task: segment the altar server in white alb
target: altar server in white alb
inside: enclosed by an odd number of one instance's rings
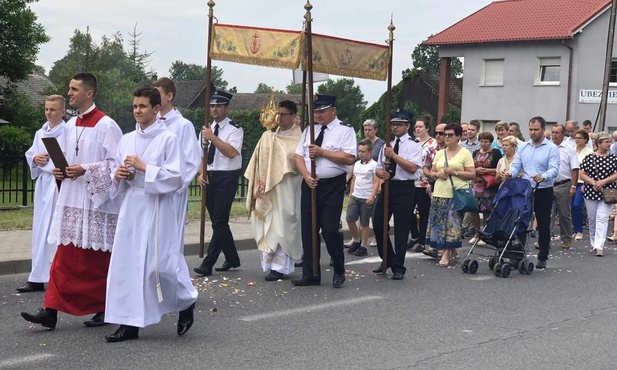
[[[119,342],[138,338],[139,329],[159,322],[165,313],[180,312],[177,327],[177,335],[184,335],[193,323],[193,314],[197,293],[191,283],[186,264],[179,251],[176,192],[184,186],[185,161],[179,139],[157,117],[161,102],[160,92],[153,86],[143,86],[133,93],[133,111],[136,122],[136,130],[123,136],[118,146],[116,161],[118,165],[113,172],[112,197],[122,198],[114,247],[109,269],[106,302],[106,322],[120,324],[116,332],[105,337],[108,342]]]
[[[26,284],[17,288],[18,292],[31,292],[44,290],[44,284],[49,281],[49,273],[54,252],[57,246],[55,242],[49,243],[47,238],[59,190],[59,184],[52,173],[54,165],[41,138],[56,138],[63,147],[64,142],[62,137],[64,133],[66,124],[63,120],[63,116],[66,112],[65,107],[65,99],[59,95],[51,95],[46,98],[45,105],[45,115],[48,121],[37,131],[32,145],[25,154],[31,173],[32,179],[36,179],[34,194],[34,213],[32,231],[32,269]]]
[[[194,126],[190,121],[183,117],[179,110],[173,107],[173,103],[176,93],[176,85],[171,79],[164,77],[152,83],[161,94],[161,108],[157,116],[167,127],[170,131],[178,136],[185,159],[185,177],[183,187],[176,193],[179,204],[179,212],[178,216],[179,230],[179,236],[181,244],[181,251],[183,254],[184,246],[184,229],[188,198],[188,187],[196,176],[198,172],[201,161],[201,148],[197,139],[196,131]]]

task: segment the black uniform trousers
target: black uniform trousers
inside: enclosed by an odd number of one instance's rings
[[[339,224],[341,216],[346,185],[345,174],[326,179],[320,179],[316,188],[317,230],[318,246],[320,244],[319,229],[325,242],[327,250],[333,261],[334,274],[345,274],[344,259],[343,235],[339,230]],[[320,245],[317,250],[317,256],[313,256],[312,242],[311,203],[311,190],[303,180],[301,188],[301,226],[303,253],[303,278],[320,280],[321,274],[319,270],[315,276],[313,272],[313,257],[320,261]]]
[[[222,250],[225,260],[232,264],[239,264],[240,261],[232,234],[229,225],[229,220],[231,208],[233,202],[237,191],[238,185],[239,171],[208,171],[208,177],[209,183],[207,187],[206,206],[211,219],[213,232],[208,248],[207,254],[201,265],[208,268],[213,268]]]
[[[411,210],[417,207],[416,210],[419,216],[419,225],[416,218],[412,213],[412,218],[410,224],[412,239],[418,239],[417,243],[424,246],[426,242],[426,235],[428,223],[428,219],[430,210],[431,200],[426,188],[415,187],[415,192],[414,199]]]
[[[538,245],[540,249],[537,258],[540,261],[545,261],[548,259],[551,235],[550,222],[551,224],[551,215],[553,200],[553,187],[548,188],[541,188],[536,190],[533,197],[535,217],[537,221],[538,241]],[[527,235],[526,234],[528,233],[524,232],[518,235],[520,240],[525,244]]]
[[[394,249],[389,235],[387,239],[387,266],[385,266],[384,271],[389,267],[394,272],[400,272],[405,273],[406,269],[404,265],[407,248],[407,239],[409,234],[411,221],[413,217],[413,207],[415,192],[415,188],[414,181],[393,181],[389,181],[390,186],[388,208],[388,221],[394,214]],[[384,184],[382,187],[382,193],[377,202],[373,219],[373,227],[375,234],[379,256],[383,259],[384,207]],[[385,233],[389,232],[389,226]]]

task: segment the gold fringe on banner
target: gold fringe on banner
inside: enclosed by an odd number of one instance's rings
[[[291,69],[297,69],[300,63],[301,49],[303,42],[303,33],[299,31],[273,29],[233,25],[215,24],[213,28],[213,34],[210,55],[211,59],[264,66]]]
[[[316,34],[312,34],[313,64],[313,71],[343,76],[380,80],[386,80],[387,78],[390,50],[387,45],[381,45],[346,39],[323,35]],[[307,69],[306,50],[303,54],[302,66],[303,70]]]

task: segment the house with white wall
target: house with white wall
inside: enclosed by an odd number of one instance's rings
[[[492,130],[494,123],[500,120],[519,123],[525,136],[529,119],[538,115],[543,117],[550,123],[564,123],[568,120],[577,120],[582,128],[582,121],[588,119],[595,122],[599,109],[604,70],[611,4],[611,0],[505,0],[493,2],[439,33],[428,38],[423,44],[438,47],[442,63],[440,85],[448,86],[450,60],[455,57],[464,58],[464,68],[462,110],[462,121],[467,122],[473,118],[483,121],[483,130]],[[607,131],[617,130],[617,48],[614,48],[606,123]],[[448,105],[440,103],[440,118]]]

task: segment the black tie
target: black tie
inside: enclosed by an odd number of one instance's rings
[[[390,180],[391,180],[395,177],[396,173],[396,168],[397,166],[395,161],[391,160],[390,169]],[[395,145],[393,149],[394,153],[397,154],[398,154],[399,150],[399,147],[400,139],[398,138],[397,137]]]
[[[213,163],[215,154],[216,147],[215,149],[215,147],[211,142],[210,145],[208,149],[208,165],[210,165]],[[219,126],[217,123],[215,126],[214,135],[218,137],[219,127]]]
[[[322,125],[321,128],[321,130],[318,136],[315,141],[315,145],[321,147],[323,140],[324,132],[327,128],[327,126]]]

